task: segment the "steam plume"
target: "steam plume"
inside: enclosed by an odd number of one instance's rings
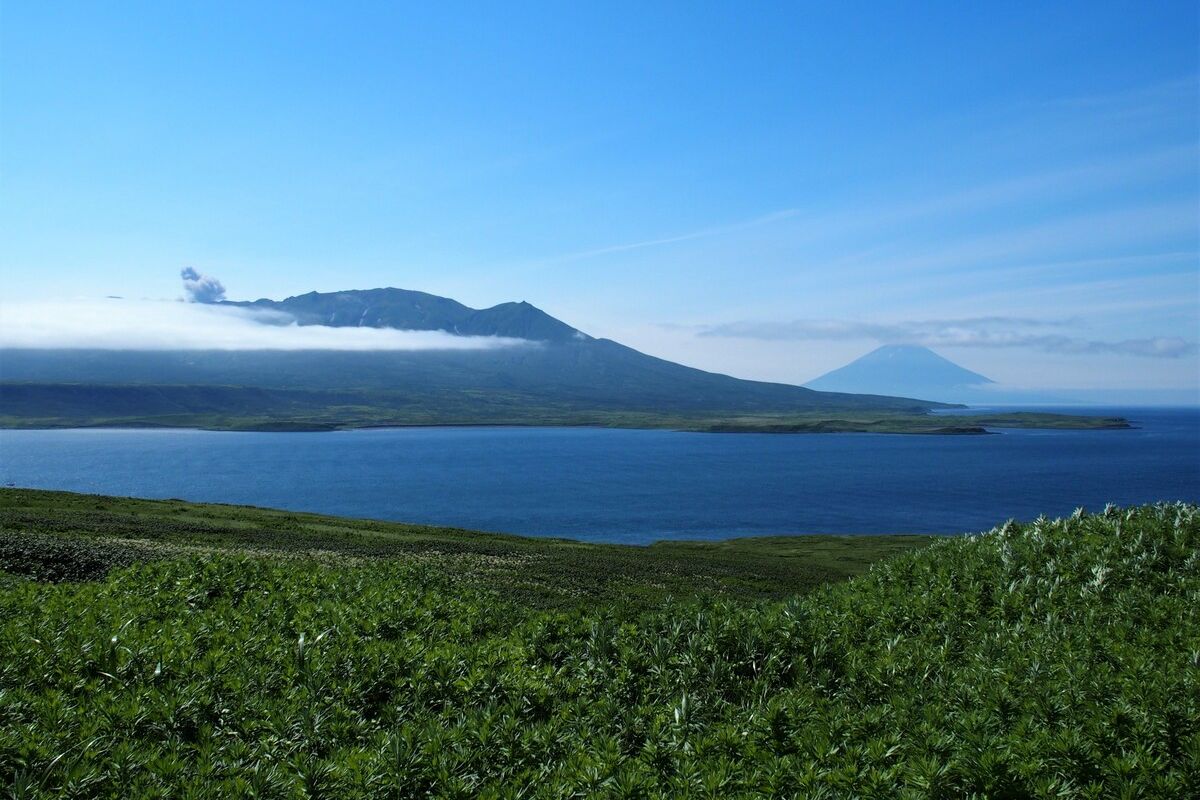
[[[222,283],[214,277],[202,274],[191,267],[186,267],[180,273],[183,280],[185,293],[191,302],[204,303],[215,303],[224,299],[226,291]]]

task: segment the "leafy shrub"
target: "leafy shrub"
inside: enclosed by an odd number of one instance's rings
[[[999,528],[987,534],[948,540],[875,566],[868,575],[782,602],[693,601],[673,603],[632,619],[612,605],[572,614],[530,609],[455,580],[445,569],[382,560],[363,567],[227,556],[139,564],[114,571],[98,584],[0,584],[0,782],[12,797],[925,797],[1183,797],[1200,795],[1200,513],[1195,506],[1167,504]]]

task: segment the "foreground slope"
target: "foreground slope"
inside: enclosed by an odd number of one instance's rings
[[[291,559],[312,559],[328,565],[360,564],[378,559],[436,563],[452,571],[457,581],[500,593],[508,599],[540,607],[571,608],[582,604],[619,602],[628,609],[651,604],[670,594],[679,597],[721,595],[748,599],[779,598],[864,572],[872,562],[929,544],[936,537],[915,535],[746,537],[724,541],[660,541],[647,547],[588,543],[566,539],[522,536],[229,505],[134,499],[28,489],[0,488],[0,571],[45,582],[98,580],[111,570],[140,562],[225,552]]]
[[[1196,506],[1159,505],[1000,528],[988,534],[940,542],[874,567],[868,575],[782,602],[675,601],[633,616],[611,600],[574,613],[538,611],[457,577],[454,561],[383,559],[360,565],[278,557],[215,554],[134,565],[93,583],[46,584],[11,578],[0,592],[0,781],[17,796],[358,797],[1187,797],[1200,792],[1200,520]]]

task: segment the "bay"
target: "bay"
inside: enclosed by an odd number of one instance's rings
[[[1094,409],[1127,417],[1138,426],[1131,430],[1071,431],[1004,431],[992,436],[707,434],[651,430],[491,427],[375,429],[328,433],[255,433],[131,429],[0,430],[0,484],[141,497],[241,504],[534,535],[639,544],[667,538],[716,539],[747,535],[823,533],[953,533],[986,529],[1005,520],[1069,514],[1075,508],[1169,500],[1200,501],[1200,409]]]

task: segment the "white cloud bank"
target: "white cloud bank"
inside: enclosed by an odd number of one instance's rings
[[[481,336],[459,336],[439,331],[420,331],[359,327],[298,326],[285,314],[211,304],[110,298],[101,300],[85,299],[46,302],[0,303],[0,348],[23,349],[206,350],[335,350],[358,351],[474,350],[537,345],[529,340]]]

